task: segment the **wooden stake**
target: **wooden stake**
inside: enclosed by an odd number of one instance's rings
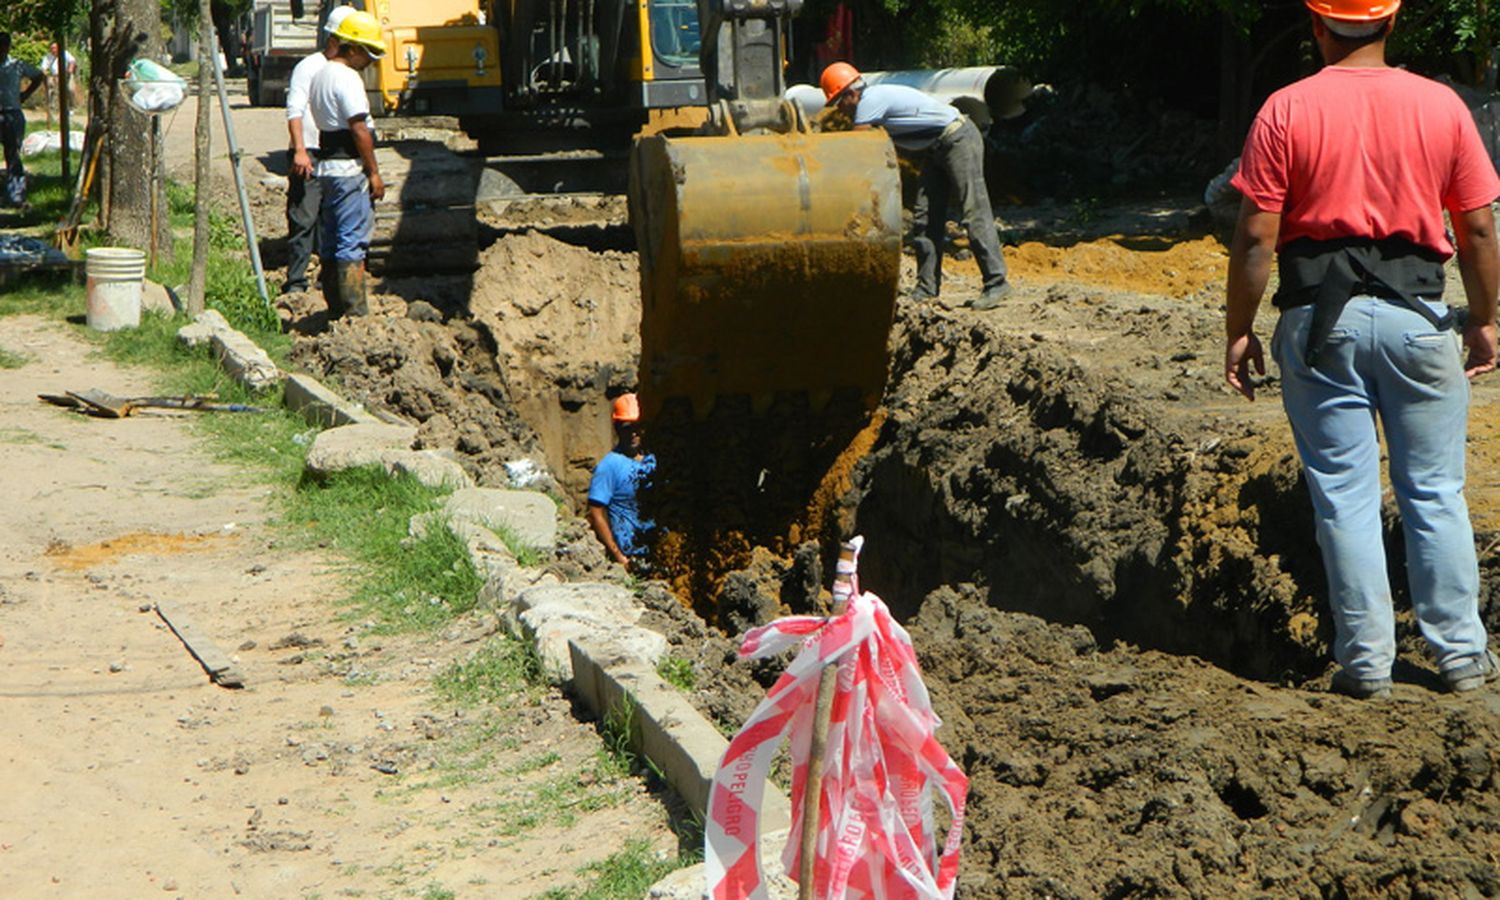
[[[820,673],[803,801],[799,875],[799,900],[813,900],[816,896],[815,873],[817,835],[820,827],[822,775],[826,756],[832,705],[837,687],[838,667],[835,663],[825,666]],[[832,617],[840,616],[846,611],[852,588],[852,574],[856,551],[854,543],[846,542],[841,545],[838,569],[834,580]]]

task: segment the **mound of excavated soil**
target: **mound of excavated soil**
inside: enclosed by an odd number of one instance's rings
[[[422,446],[456,451],[482,483],[507,484],[504,464],[525,457],[540,463],[572,499],[583,496],[593,464],[610,448],[609,397],[634,385],[638,354],[639,299],[634,256],[621,253],[598,253],[533,232],[504,236],[484,252],[465,298],[453,299],[454,278],[435,279],[427,286],[400,282],[406,292],[427,298],[450,312],[447,323],[381,316],[341,321],[324,333],[299,341],[293,358],[318,376],[334,378],[353,398],[418,423]],[[382,297],[371,303],[378,310],[399,308]],[[430,320],[439,318],[430,307],[421,310]]]
[[[871,550],[868,575],[902,615],[940,585],[973,582],[985,584],[987,603],[1076,623],[1166,649],[1202,654],[1248,674],[1273,677],[1287,670],[1319,670],[1324,649],[1313,620],[1316,558],[1306,501],[1283,434],[1268,443],[1251,423],[1205,413],[1206,403],[1178,413],[1158,399],[1170,389],[1214,397],[1218,389],[1166,367],[1118,369],[1174,330],[1150,308],[1130,309],[1111,303],[1115,331],[1088,366],[1076,358],[1071,340],[1007,334],[1004,320],[925,308],[907,309],[887,398],[888,420],[874,450],[856,470],[854,530],[865,535]],[[1128,338],[1133,320],[1160,325],[1139,329],[1145,340]],[[1085,303],[1070,312],[1075,317],[1097,314]],[[1186,307],[1174,313],[1179,323],[1196,315]],[[1061,314],[1062,302],[1043,304]]]
[[[584,493],[593,464],[610,448],[609,395],[634,387],[638,365],[640,308],[638,273],[634,254],[590,251],[533,231],[505,236],[483,252],[468,309],[474,321],[497,335],[497,364],[504,371],[514,406],[536,433],[551,468],[574,497]]]
[[[1081,282],[1122,291],[1182,298],[1206,289],[1222,289],[1227,273],[1228,252],[1213,236],[1183,242],[1159,238],[1130,238],[1115,236],[1063,247],[1032,241],[1005,248],[1005,258],[1012,275],[1027,283]]]
[[[481,484],[508,485],[504,463],[526,458],[541,460],[542,453],[534,432],[518,413],[510,395],[505,373],[496,363],[496,339],[483,324],[454,320],[446,325],[394,317],[372,316],[338,321],[324,334],[297,342],[292,359],[319,377],[330,379],[352,397],[378,409],[386,409],[418,424],[419,443],[426,448],[454,450]]]
[[[1370,704],[1341,697],[1245,682],[1197,660],[1121,647],[1101,653],[1089,631],[988,608],[978,590],[944,588],[928,599],[911,628],[938,714],[946,721],[938,736],[971,779],[960,893],[966,897],[1276,896],[1280,897],[1493,896],[1500,891],[1496,747],[1500,745],[1500,696],[1439,696],[1427,686],[1398,685],[1393,702]]]

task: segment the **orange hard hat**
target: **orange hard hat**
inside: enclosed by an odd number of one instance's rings
[[[1380,21],[1394,15],[1400,7],[1400,0],[1304,0],[1305,5],[1314,13],[1332,19],[1345,21],[1368,22]]]
[[[627,393],[619,396],[613,401],[612,420],[617,423],[634,423],[640,420],[640,408],[637,395],[633,393]]]
[[[832,105],[838,97],[861,77],[857,69],[847,62],[840,61],[832,63],[823,70],[820,79],[820,85],[825,95],[828,105]]]

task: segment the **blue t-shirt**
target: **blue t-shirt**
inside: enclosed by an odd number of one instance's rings
[[[620,550],[627,556],[638,556],[646,554],[646,546],[638,541],[642,534],[652,528],[654,523],[640,521],[637,498],[638,490],[645,485],[656,465],[655,455],[648,454],[639,460],[611,450],[599,463],[594,470],[588,494],[588,501],[606,508],[611,531]]]
[[[897,146],[908,150],[923,150],[938,138],[944,129],[959,116],[957,109],[915,88],[892,84],[874,84],[863,89],[854,116],[854,125],[882,126]]]

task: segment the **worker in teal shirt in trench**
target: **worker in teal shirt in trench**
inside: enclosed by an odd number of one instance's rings
[[[614,401],[612,414],[616,435],[616,446],[596,465],[589,488],[587,518],[595,533],[612,559],[628,569],[641,567],[647,548],[645,537],[653,529],[653,523],[639,520],[638,492],[646,485],[656,466],[656,458],[642,450],[639,401],[635,394],[623,394]]]

